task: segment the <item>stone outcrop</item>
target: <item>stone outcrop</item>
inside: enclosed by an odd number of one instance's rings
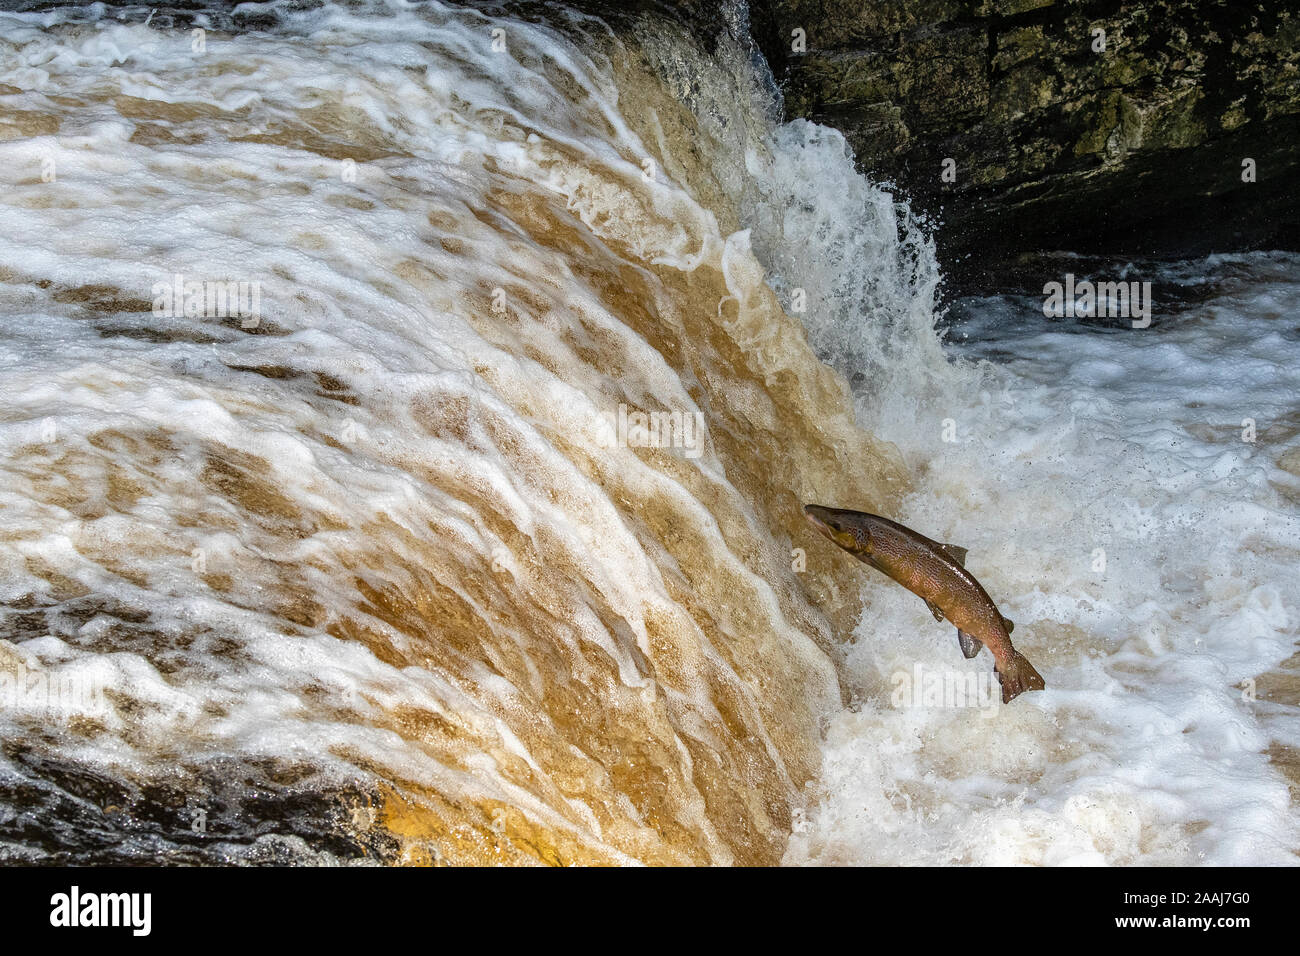
[[[937,218],[941,261],[962,286],[997,287],[1012,262],[1028,253],[1057,250],[1128,256],[1179,257],[1258,247],[1295,248],[1300,228],[1300,7],[1290,0],[752,0],[751,29],[784,92],[787,113],[835,126],[846,135],[863,169],[896,183],[917,207]],[[1253,159],[1254,183],[1244,176]]]

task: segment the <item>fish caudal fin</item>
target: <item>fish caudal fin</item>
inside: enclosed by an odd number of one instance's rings
[[[1025,691],[1045,689],[1045,682],[1032,665],[1022,654],[1013,650],[1006,666],[997,669],[997,675],[1002,687],[1002,702],[1007,703]]]

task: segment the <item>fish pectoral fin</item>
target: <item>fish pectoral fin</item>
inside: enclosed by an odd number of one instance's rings
[[[1014,627],[1014,623],[1009,619],[1005,617],[1001,617],[1002,621],[1008,634],[1012,633]]]
[[[967,549],[961,547],[953,544],[941,544],[940,547],[944,552],[960,565],[964,567],[966,558],[968,553]]]
[[[882,573],[889,574],[868,554],[860,554],[854,554],[861,562],[869,566]]]
[[[975,657],[983,647],[983,643],[978,639],[958,628],[958,638],[960,647],[965,658],[969,659]]]
[[[945,618],[943,611],[934,603],[928,600],[925,600],[926,605],[934,617],[936,621],[942,622]]]

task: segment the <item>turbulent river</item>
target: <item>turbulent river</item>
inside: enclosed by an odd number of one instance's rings
[[[1155,286],[1154,322],[1146,330],[1044,316],[1041,298],[995,297],[938,305],[940,274],[927,230],[888,189],[861,176],[841,135],[803,120],[785,124],[762,63],[737,41],[708,50],[664,23],[619,30],[559,6],[495,17],[462,8],[372,0],[342,4],[251,4],[196,13],[103,5],[0,14],[0,860],[47,861],[771,864],[906,863],[1296,863],[1300,678],[1292,656],[1300,626],[1300,257],[1268,252],[1139,269]],[[806,501],[882,513],[963,548],[1049,687],[1001,706],[987,653],[969,661],[918,599],[830,546],[801,519]]]

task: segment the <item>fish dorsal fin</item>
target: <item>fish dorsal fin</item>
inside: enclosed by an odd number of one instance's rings
[[[936,621],[942,622],[944,619],[944,613],[936,604],[928,600],[925,601],[928,608],[934,617]]]
[[[983,643],[978,639],[958,628],[958,638],[960,647],[965,658],[969,659],[975,657],[983,647]]]
[[[1002,621],[1008,634],[1012,633],[1014,627],[1014,623],[1009,619],[1005,617],[1002,617]]]
[[[964,567],[966,558],[968,553],[967,549],[951,544],[941,544],[939,547],[949,556],[959,564]]]

